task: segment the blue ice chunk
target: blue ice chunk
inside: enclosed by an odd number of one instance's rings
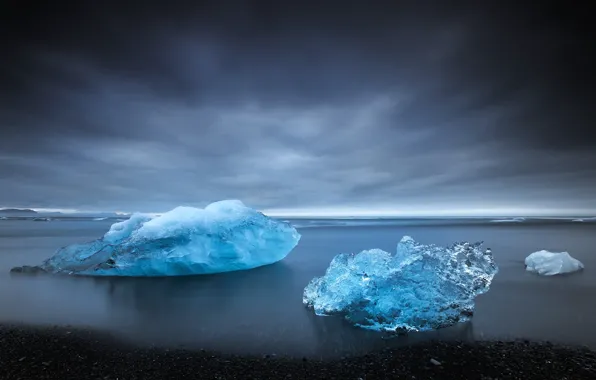
[[[493,278],[498,270],[490,250],[481,251],[481,243],[458,243],[446,248],[418,243],[406,235],[399,243],[395,255],[379,249],[366,250],[356,254],[341,254],[334,257],[324,276],[313,278],[304,290],[303,303],[312,308],[317,315],[341,315],[356,326],[372,330],[398,332],[433,330],[469,320],[473,314],[475,297],[488,291]]]
[[[157,217],[134,213],[128,220],[112,225],[110,229],[102,238],[88,243],[72,245],[62,248],[38,267],[42,272],[105,276],[171,276],[215,273],[249,269],[273,263],[285,258],[298,243],[300,235],[290,224],[272,219],[238,201],[231,200],[212,203],[204,209],[188,207],[178,207]]]

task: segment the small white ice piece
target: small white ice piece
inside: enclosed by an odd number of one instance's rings
[[[525,260],[526,270],[541,275],[548,276],[576,272],[583,269],[584,265],[578,260],[574,258],[567,252],[551,252],[546,250],[542,250],[530,254]]]

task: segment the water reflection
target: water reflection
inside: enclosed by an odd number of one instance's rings
[[[302,242],[283,262],[247,271],[215,275],[178,278],[93,278],[46,276],[8,276],[11,266],[40,263],[56,247],[78,241],[99,233],[90,227],[72,231],[60,223],[46,223],[43,228],[55,228],[55,238],[33,237],[23,239],[18,230],[12,238],[12,231],[0,230],[0,322],[13,321],[35,324],[69,324],[110,330],[122,338],[149,343],[206,348],[231,352],[261,354],[270,353],[312,356],[345,355],[390,346],[413,344],[426,339],[457,339],[508,338],[548,339],[565,343],[596,345],[592,316],[596,314],[596,303],[592,302],[596,281],[591,269],[596,267],[593,251],[596,241],[593,226],[542,226],[538,228],[523,225],[479,227],[461,226],[435,228],[425,227],[387,227],[304,229]],[[376,333],[355,328],[339,318],[317,317],[302,305],[302,290],[313,276],[323,274],[333,256],[340,252],[354,252],[373,247],[392,251],[398,238],[406,234],[424,241],[445,245],[457,240],[488,241],[501,268],[488,293],[478,297],[473,321],[434,332],[413,334],[395,339],[383,339]],[[542,248],[553,250],[569,250],[587,266],[584,272],[569,277],[545,278],[525,273],[522,261],[528,253]]]
[[[255,354],[272,353],[288,355],[323,357],[356,354],[384,347],[408,344],[427,339],[448,338],[448,329],[434,334],[417,334],[391,339],[382,339],[379,333],[355,328],[341,318],[316,316],[302,305],[302,279],[297,278],[291,267],[281,262],[276,264],[248,271],[205,276],[158,278],[120,278],[31,276],[13,276],[9,279],[12,292],[11,313],[1,313],[0,318],[28,323],[47,323],[80,325],[109,330],[122,338],[147,344],[201,348],[237,353],[250,353]],[[457,339],[467,339],[471,326],[463,329],[459,326],[450,333]],[[6,292],[0,292],[0,299],[6,301]]]

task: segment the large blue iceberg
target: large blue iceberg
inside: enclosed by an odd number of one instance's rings
[[[490,250],[482,251],[481,244],[458,243],[446,248],[418,243],[406,235],[399,243],[395,255],[379,249],[366,250],[356,254],[341,254],[334,257],[324,276],[315,278],[306,286],[303,296],[303,303],[314,310],[317,315],[341,315],[358,327],[374,330],[401,333],[411,331],[433,330],[469,320],[473,314],[475,297],[488,291],[492,280],[498,270]]]
[[[60,249],[38,267],[28,267],[12,268],[16,272],[37,270],[42,272],[102,276],[171,276],[215,273],[249,269],[273,263],[285,258],[298,242],[301,236],[290,224],[272,219],[246,206],[242,202],[233,200],[212,203],[204,209],[188,207],[179,207],[157,217],[134,213],[128,220],[113,224],[110,229],[102,238],[88,243],[71,245]]]

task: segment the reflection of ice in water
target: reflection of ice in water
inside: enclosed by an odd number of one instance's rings
[[[126,319],[127,310],[114,310],[105,289],[97,289],[96,284],[89,278],[56,277],[44,276],[13,276],[11,277],[0,277],[0,299],[3,305],[1,316],[3,320],[31,324],[51,324],[83,326],[92,326],[98,328],[108,328]]]
[[[144,342],[179,345],[236,352],[289,354],[312,356],[337,356],[367,352],[373,349],[431,339],[439,335],[413,335],[409,337],[383,340],[379,333],[354,328],[340,318],[321,318],[315,316],[300,304],[298,291],[295,298],[290,296],[296,287],[292,270],[282,262],[251,271],[199,277],[151,279],[94,279],[106,291],[108,282],[112,287],[111,301],[113,309],[126,309],[130,319],[120,326],[116,326],[122,336]],[[464,328],[441,331],[441,338],[467,339]]]
[[[10,309],[14,317],[25,316],[21,320],[30,323],[51,323],[93,327],[110,331],[122,339],[154,344],[212,349],[230,352],[261,354],[268,353],[287,354],[312,357],[341,355],[366,352],[372,349],[397,344],[400,340],[383,341],[378,333],[354,328],[340,318],[321,318],[315,316],[300,303],[302,279],[296,277],[291,267],[281,262],[270,266],[247,271],[205,276],[162,278],[108,278],[98,277],[12,276],[12,304],[17,296],[23,300],[19,308]],[[17,289],[16,280],[22,289]]]
[[[300,302],[287,297],[295,285],[292,280],[292,270],[282,262],[273,265],[248,271],[206,276],[169,278],[94,278],[98,285],[110,284],[112,293],[110,299],[113,309],[129,309],[131,318],[125,326],[118,327],[123,336],[145,342],[179,345],[225,350],[237,352],[260,352],[263,347],[269,347],[269,352],[277,347],[302,347],[303,334],[297,332],[301,328],[294,323],[297,312],[304,312]]]

